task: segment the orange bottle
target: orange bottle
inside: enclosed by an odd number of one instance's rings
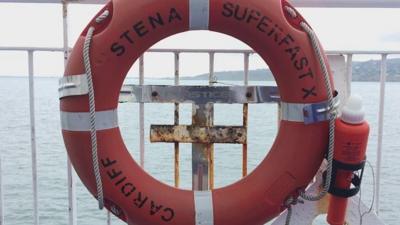
[[[331,193],[328,211],[327,222],[331,225],[344,225],[345,221],[348,198],[357,194],[360,188],[361,181],[366,157],[366,150],[369,132],[369,125],[364,119],[365,114],[363,109],[361,96],[350,96],[342,110],[341,118],[336,121],[335,135],[334,158],[331,186],[329,192]],[[358,171],[361,170],[361,176],[354,173]]]

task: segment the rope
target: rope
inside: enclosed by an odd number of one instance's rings
[[[367,211],[362,213],[361,210],[362,193],[362,189],[360,189],[359,200],[358,205],[358,209],[360,217],[360,225],[364,224],[363,223],[363,217],[372,212],[375,201],[375,175],[373,167],[369,161],[367,161],[367,165],[368,164],[370,168],[372,173],[373,189],[374,190],[373,192],[372,201],[370,206],[368,210]]]
[[[327,172],[327,178],[325,181],[324,188],[318,195],[314,196],[309,196],[304,193],[306,192],[301,192],[300,195],[303,199],[311,201],[317,201],[323,198],[327,193],[331,183],[332,167],[334,151],[334,139],[335,121],[337,116],[335,111],[330,111],[329,124],[329,139],[327,161],[328,161]],[[327,90],[328,100],[328,106],[330,110],[334,109],[334,99],[328,70],[324,60],[323,54],[320,48],[319,43],[316,36],[314,32],[306,23],[302,22],[301,26],[308,35],[310,39],[315,52],[316,53],[323,73],[324,81],[325,86]]]
[[[329,120],[329,140],[327,156],[328,165],[327,166],[327,179],[325,179],[323,190],[315,196],[305,194],[305,191],[300,192],[300,197],[305,200],[312,201],[317,201],[323,198],[328,192],[331,182],[332,169],[334,150],[334,140],[335,120],[337,115],[334,110],[334,98],[330,81],[329,73],[327,67],[325,63],[324,56],[321,49],[317,38],[314,32],[307,23],[301,21],[300,25],[302,29],[306,32],[311,42],[311,44],[316,55],[322,71],[324,80],[324,84],[327,91],[329,112],[330,113]],[[296,18],[298,16],[295,10],[288,6],[284,6],[285,9],[292,18]],[[290,225],[291,211],[291,207],[288,207],[288,217],[286,221],[286,225]],[[297,204],[297,200],[292,199],[292,201],[289,205]]]
[[[90,60],[90,49],[94,31],[95,29],[92,25],[88,30],[84,43],[83,50],[84,65],[85,69],[86,77],[88,84],[88,88],[90,120],[91,147],[93,170],[95,177],[96,182],[97,196],[99,207],[99,209],[103,209],[104,205],[104,201],[103,188],[99,166],[98,153],[97,141],[96,120],[96,113],[94,89],[93,85],[91,65]],[[96,23],[100,23],[106,19],[109,15],[109,10],[105,10],[100,16],[96,18]]]
[[[293,211],[292,206],[297,204],[299,203],[304,204],[304,202],[302,200],[298,199],[296,199],[291,196],[292,197],[289,197],[285,203],[286,204],[284,205],[288,207],[287,217],[286,218],[285,225],[290,225],[290,221],[292,216]]]

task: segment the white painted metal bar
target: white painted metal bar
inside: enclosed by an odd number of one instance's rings
[[[214,77],[214,73],[215,57],[215,52],[208,52],[209,54],[209,85],[213,85]]]
[[[157,53],[171,53],[175,52],[184,53],[208,53],[213,52],[216,54],[243,54],[245,53],[256,54],[256,52],[252,50],[248,49],[181,49],[163,48],[161,49],[155,48],[149,50],[146,52]],[[350,54],[355,55],[380,55],[384,54],[389,55],[400,55],[400,50],[393,51],[371,50],[327,50],[325,54],[330,54],[334,55],[341,54],[346,55]],[[28,51],[43,52],[63,52],[65,48],[45,47],[6,47],[0,46],[0,51],[24,51],[24,52]]]
[[[2,167],[2,155],[0,151],[0,225],[4,225],[4,213],[3,206],[4,208],[3,199],[3,183],[2,176],[3,172]]]
[[[353,58],[353,54],[347,54],[346,70],[347,84],[347,90],[349,91],[348,96],[352,95],[351,94],[351,90],[352,76],[353,71],[352,68]]]
[[[33,225],[39,225],[38,204],[38,199],[37,176],[37,160],[36,137],[35,114],[35,108],[34,85],[34,64],[33,57],[34,51],[28,51],[29,83],[29,95],[30,117],[30,137],[31,149],[32,171],[32,178],[33,200]]]
[[[400,2],[397,0],[290,0],[295,6],[300,7],[310,7],[331,8],[389,8],[400,7]]]
[[[63,2],[62,7],[63,25],[63,48],[60,50],[64,52],[64,66],[65,68],[68,60],[68,58],[70,49],[69,48],[69,38],[68,13],[68,4],[67,2]],[[55,49],[49,48],[43,50],[59,50],[55,48],[53,48]],[[34,51],[44,51],[42,50],[34,49],[36,50]]]
[[[375,197],[376,195],[375,208],[376,214],[379,214],[380,205],[380,187],[382,159],[382,153],[383,149],[382,148],[383,138],[384,116],[385,93],[386,82],[387,70],[387,55],[383,53],[382,58],[381,64],[380,85],[380,97],[379,106],[378,129],[378,142],[377,151],[376,174],[376,180]]]
[[[140,142],[139,146],[140,150],[140,164],[142,168],[144,168],[145,162],[145,150],[144,125],[144,103],[139,103],[139,119],[140,139],[139,143]],[[144,55],[142,55],[139,59],[139,85],[144,85]]]
[[[248,86],[249,82],[249,61],[250,53],[244,53],[244,85],[247,86]]]
[[[73,170],[72,164],[68,156],[67,157],[67,174],[68,196],[68,225],[77,225],[77,215],[76,184],[76,179],[74,175]],[[67,2],[63,2],[62,6],[63,28],[63,46],[62,50],[64,54],[64,67],[66,67],[69,55],[69,51],[70,51],[68,43],[69,42],[69,38],[68,15],[68,4]]]
[[[62,4],[64,0],[0,0],[0,3],[35,3],[33,4],[40,3],[47,3],[58,4]],[[69,3],[80,4],[104,4],[108,2],[108,0],[65,0]]]
[[[400,8],[400,2],[397,0],[290,0],[294,6],[299,7],[322,8],[333,8],[331,7],[338,8]],[[0,3],[62,3],[63,0],[0,0]],[[68,0],[69,3],[80,4],[106,4],[109,0]]]
[[[208,53],[213,52],[216,54],[226,53],[227,54],[244,54],[246,53],[253,54],[257,53],[253,50],[249,49],[182,49],[156,48],[152,48],[154,49],[150,49],[146,52],[163,53],[175,52],[186,53]],[[326,54],[338,55],[339,54],[348,55],[346,54],[361,55],[380,55],[385,54],[389,55],[396,54],[400,54],[400,50],[396,51],[392,51],[370,50],[328,50],[327,49]]]
[[[15,47],[3,46],[5,47],[0,46],[0,51],[22,51],[24,52],[29,51],[40,52],[38,51],[45,52],[63,52],[64,50],[64,48],[60,48],[46,47]]]
[[[111,215],[110,211],[107,210],[107,225],[111,225]]]

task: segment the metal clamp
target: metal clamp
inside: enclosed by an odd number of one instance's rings
[[[124,85],[122,88],[120,98],[120,102],[160,103],[183,103],[206,104],[210,103],[235,104],[243,104],[247,103],[254,104],[260,103],[279,102],[279,93],[277,87],[263,86],[177,86],[155,85],[146,85],[142,86],[134,85]]]
[[[339,106],[340,102],[337,93],[335,91],[334,104],[332,108],[329,107],[328,101],[316,103],[305,104],[281,102],[280,104],[281,108],[280,112],[281,114],[280,116],[282,120],[290,121],[295,122],[304,122],[304,124],[311,124],[329,120],[330,113],[337,110]]]
[[[86,74],[80,74],[82,75],[65,76],[59,79],[59,90],[58,88],[59,93],[59,99],[70,96],[75,96],[84,95],[88,94],[88,85],[87,81]]]

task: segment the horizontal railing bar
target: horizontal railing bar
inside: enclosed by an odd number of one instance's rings
[[[28,51],[37,52],[35,51],[44,52],[64,52],[64,48],[45,47],[44,47],[0,47],[0,51]]]
[[[64,0],[0,0],[0,3],[34,3],[32,4],[41,3],[48,3],[59,4],[63,3]],[[108,2],[108,0],[65,0],[66,2],[74,4],[104,4]]]
[[[184,53],[222,53],[243,54],[247,53],[249,54],[253,54],[257,53],[253,50],[247,49],[150,49],[146,52],[161,53],[167,53],[171,52]],[[368,50],[328,50],[327,49],[326,54],[346,54],[367,55],[380,55],[385,54],[387,55],[400,54],[400,50],[398,51],[390,51]]]
[[[164,49],[154,48],[147,51],[149,53],[220,53],[225,54],[223,53],[230,54],[253,54],[257,53],[253,50],[247,49],[171,49],[168,48]],[[392,50],[388,51],[384,50],[327,50],[325,54],[342,54],[365,55],[400,55],[400,50]],[[28,51],[57,52],[64,52],[64,48],[44,47],[0,47],[0,51]]]
[[[291,0],[292,4],[297,7],[314,8],[375,8],[400,8],[400,2],[397,0],[323,0],[325,1],[317,0]],[[59,4],[63,3],[63,0],[4,0],[0,0],[0,3],[54,3]],[[66,2],[74,4],[106,4],[109,0],[65,0]]]
[[[310,7],[331,8],[400,8],[400,1],[396,0],[291,0],[291,1],[295,6],[300,7]]]
[[[225,53],[240,54],[247,53],[251,54],[255,53],[255,51],[248,49],[150,49],[146,52],[157,53],[168,53],[172,52],[181,53]]]
[[[361,55],[384,55],[382,54],[389,55],[399,55],[400,53],[400,51],[394,50],[396,51],[388,51],[370,50],[329,50],[324,52],[326,52],[326,54],[336,55],[339,54],[348,55],[346,54]]]

